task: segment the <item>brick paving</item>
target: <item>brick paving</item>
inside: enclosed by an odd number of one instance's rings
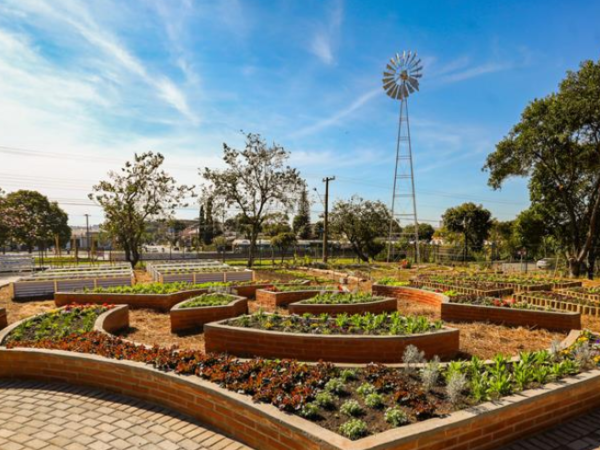
[[[516,442],[500,450],[600,450],[600,409],[597,409],[579,418],[566,423],[547,431]]]
[[[0,450],[126,450],[130,449],[183,450],[253,450],[244,445],[212,430],[185,416],[167,409],[142,401],[89,388],[56,383],[40,383],[28,381],[0,381]]]

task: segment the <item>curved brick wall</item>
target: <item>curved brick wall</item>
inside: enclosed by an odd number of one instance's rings
[[[434,306],[440,306],[443,302],[448,300],[448,297],[442,294],[410,287],[400,286],[390,286],[375,284],[373,284],[372,289],[373,295],[378,295],[395,298],[399,300],[408,301]]]
[[[459,322],[487,322],[502,325],[536,327],[558,331],[568,331],[581,329],[581,314],[576,312],[552,312],[518,309],[451,303],[449,298],[443,294],[407,287],[386,286],[374,284],[372,288],[373,295],[384,295],[391,296],[404,301],[410,301],[439,307],[441,311],[441,317],[442,321]]]
[[[558,312],[542,311],[473,305],[453,303],[448,302],[441,305],[441,317],[443,321],[460,322],[471,322],[480,321],[503,325],[532,327],[536,327],[556,331],[560,331],[581,330],[581,314],[574,312]]]
[[[290,313],[300,315],[305,313],[316,314],[326,313],[330,315],[347,314],[360,314],[369,312],[376,314],[387,312],[392,312],[397,311],[397,300],[394,298],[386,298],[380,301],[350,304],[304,304],[300,302],[289,304],[288,309]]]
[[[258,289],[256,292],[256,301],[262,308],[270,311],[274,311],[276,307],[286,306],[292,303],[314,297],[315,296],[324,291],[314,290],[302,290],[286,292],[275,292],[262,289]]]
[[[178,332],[202,327],[207,323],[227,319],[248,313],[248,299],[240,296],[232,296],[232,302],[226,305],[190,308],[183,308],[181,307],[186,301],[181,302],[174,306],[170,311],[171,332]]]
[[[196,290],[183,291],[170,294],[129,294],[97,293],[85,293],[59,292],[54,295],[54,301],[57,306],[63,306],[74,303],[83,304],[97,304],[101,305],[105,303],[118,305],[125,304],[133,308],[145,308],[168,312],[173,306],[182,301],[209,292],[208,289],[194,289]]]
[[[244,285],[233,288],[237,295],[251,299],[254,299],[256,296],[256,291],[259,289],[263,289],[273,285],[273,282],[267,283],[263,283],[257,282],[256,284],[248,285]],[[311,282],[307,280],[301,284],[298,284],[298,286],[307,285]],[[279,282],[280,285],[288,286],[292,284],[287,284]]]
[[[4,308],[0,308],[0,331],[8,326],[7,314],[5,309]]]
[[[396,336],[318,335],[276,332],[228,326],[220,322],[205,324],[204,330],[205,348],[207,352],[221,352],[243,357],[291,358],[306,361],[316,361],[321,360],[335,362],[362,363],[376,362],[385,363],[400,363],[405,349],[408,345],[413,345],[424,351],[427,359],[437,355],[441,358],[449,358],[459,351],[459,330],[447,328],[435,333]]]

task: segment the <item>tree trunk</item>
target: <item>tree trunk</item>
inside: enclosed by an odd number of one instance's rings
[[[570,257],[568,260],[569,270],[569,274],[571,278],[577,278],[580,276],[581,268],[581,262],[576,258]]]
[[[596,247],[593,246],[590,250],[589,254],[588,255],[588,265],[587,276],[589,280],[593,280],[594,278],[595,267],[596,257]]]
[[[247,267],[250,268],[252,267],[254,262],[256,251],[256,247],[257,247],[256,243],[258,238],[258,230],[253,229],[250,238],[250,244]]]
[[[139,251],[137,247],[135,247],[131,249],[131,257],[132,255],[131,261],[132,269],[134,269],[139,261],[140,260],[140,256]]]

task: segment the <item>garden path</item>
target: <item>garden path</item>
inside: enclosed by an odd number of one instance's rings
[[[581,417],[565,423],[550,430],[516,442],[500,450],[600,450],[600,409],[597,409]]]
[[[45,383],[26,381],[12,381],[0,380],[0,448],[4,450],[107,450],[111,449],[202,450],[251,450],[250,448],[212,430],[187,417],[164,408],[116,394],[108,393],[94,389],[57,383]]]

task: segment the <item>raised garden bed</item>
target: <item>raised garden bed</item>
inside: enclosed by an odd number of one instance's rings
[[[244,314],[248,314],[248,299],[244,297],[218,293],[209,293],[183,301],[175,305],[170,311],[171,332],[178,332],[201,328],[207,323],[235,317]]]
[[[280,286],[270,287],[266,289],[260,289],[256,290],[256,300],[259,305],[266,310],[273,311],[278,307],[286,306],[292,303],[310,298],[324,292],[335,292],[335,288],[330,286],[322,286],[288,287],[281,285]]]
[[[515,296],[517,300],[525,302],[542,307],[546,307],[558,310],[569,311],[587,315],[600,316],[600,302],[594,299],[578,295],[574,295],[567,291],[547,291],[545,292],[538,292],[522,293]]]
[[[177,292],[169,294],[142,294],[134,293],[130,294],[110,293],[94,293],[72,292],[57,292],[54,296],[54,300],[57,307],[74,303],[87,304],[96,304],[100,305],[106,303],[122,305],[128,305],[132,308],[147,308],[167,312],[175,305],[180,302],[190,298],[210,292],[208,288],[196,288]]]
[[[308,366],[288,361],[240,361],[222,356],[138,346],[118,339],[92,333],[64,340],[27,343],[0,349],[0,377],[64,382],[92,386],[158,403],[195,418],[253,447],[268,450],[325,449],[329,450],[426,449],[481,450],[490,448],[490,444],[502,445],[565,421],[600,405],[600,370],[590,370],[574,378],[569,376],[577,371],[576,361],[587,361],[586,368],[590,368],[598,352],[597,337],[591,335],[567,352],[548,353],[539,352],[523,355],[520,362],[512,363],[504,358],[497,358],[493,367],[486,368],[477,360],[445,369],[427,391],[415,371],[374,366],[352,371],[323,364]],[[482,390],[474,387],[494,378],[505,378],[510,374],[509,381],[481,395]],[[469,386],[457,397],[449,394],[462,386]],[[347,433],[355,442],[337,433]],[[502,401],[485,402],[502,396]],[[589,351],[578,350],[584,344]]]
[[[596,302],[600,305],[600,287],[587,288],[579,287],[572,288],[567,288],[558,292],[567,295],[571,297],[580,298],[587,300],[591,302]]]
[[[125,328],[129,326],[128,306],[105,305],[101,306],[77,305],[70,305],[50,312],[40,314],[13,324],[9,327],[0,332],[0,345],[18,345],[22,342],[57,341],[72,335],[82,335],[94,331],[110,334]]]
[[[133,282],[133,272],[130,268],[108,266],[103,268],[98,267],[92,268],[71,268],[66,270],[56,269],[46,271],[30,276],[22,278],[10,285],[12,300],[51,299],[56,292],[63,291],[68,292],[101,287],[124,286],[130,286]]]
[[[336,362],[367,363],[373,362],[388,363],[402,362],[402,356],[407,347],[412,345],[420,349],[429,358],[436,356],[448,358],[456,354],[459,348],[459,330],[444,327],[441,323],[431,323],[425,318],[404,318],[397,313],[366,316],[339,316],[335,319],[318,316],[286,316],[261,313],[208,324],[204,326],[205,348],[207,352],[225,352],[242,357],[292,358],[307,361],[316,361],[320,360]]]
[[[310,284],[310,281],[301,279],[302,280],[292,280],[284,282],[267,280],[263,281],[261,280],[246,284],[239,284],[234,286],[233,289],[237,295],[251,299],[254,299],[256,296],[256,291],[259,289],[265,289],[277,284],[283,286],[289,287],[296,286],[306,286]]]
[[[4,308],[0,308],[0,331],[8,326],[7,314],[5,309]]]
[[[335,316],[341,314],[361,314],[368,313],[377,314],[397,311],[397,300],[393,298],[380,297],[369,294],[337,293],[327,293],[318,295],[309,299],[289,304],[288,309],[291,314],[326,314]]]
[[[546,306],[551,307],[551,305],[538,305],[540,308],[533,308],[519,307],[521,303],[529,303],[520,295],[515,296],[516,303],[503,301],[498,298],[499,306],[478,301],[478,296],[466,296],[461,303],[460,296],[453,300],[446,295],[402,286],[383,286],[375,284],[372,289],[374,294],[391,296],[406,301],[420,303],[440,307],[442,321],[455,322],[487,322],[509,326],[522,326],[543,328],[555,331],[569,331],[575,329],[581,329],[581,315],[578,311],[568,312],[558,311],[559,308],[551,308],[555,311],[544,310]]]
[[[552,281],[548,279],[540,279],[513,277],[501,275],[486,274],[468,275],[470,274],[457,275],[455,274],[451,275],[427,274],[417,276],[413,281],[415,286],[428,286],[445,290],[449,289],[468,288],[478,290],[473,294],[496,296],[509,295],[513,292],[507,294],[497,293],[493,292],[499,290],[511,289],[515,292],[522,292],[552,290]]]

